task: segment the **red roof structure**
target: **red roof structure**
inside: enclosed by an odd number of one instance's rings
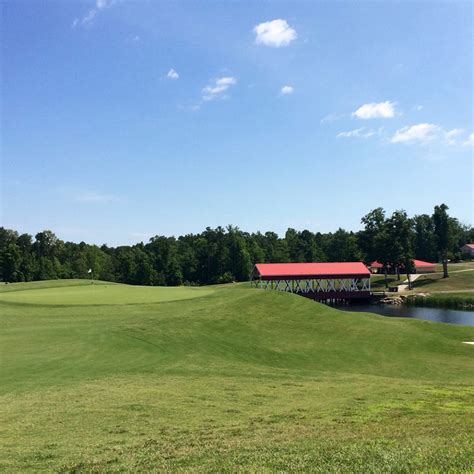
[[[430,262],[423,261],[414,259],[413,262],[415,268],[420,267],[435,267],[435,264]]]
[[[470,249],[474,249],[474,243],[470,244],[466,244],[463,246],[470,248]]]
[[[377,261],[373,261],[372,263],[371,261],[370,267],[377,268],[383,268],[383,264]]]
[[[254,268],[254,277],[264,279],[299,279],[338,278],[370,277],[370,272],[363,262],[332,262],[330,263],[274,263],[256,264]]]

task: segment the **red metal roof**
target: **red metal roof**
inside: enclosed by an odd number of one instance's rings
[[[377,261],[373,261],[370,265],[371,267],[378,268],[383,268],[383,264]]]
[[[471,249],[474,249],[474,243],[470,244],[467,244],[463,245]]]
[[[433,266],[434,268],[435,264],[433,263],[428,262],[414,259],[413,262],[415,267],[424,267]]]
[[[360,276],[370,276],[370,272],[366,266],[361,262],[332,262],[330,263],[264,263],[256,264],[255,267],[260,277],[320,277],[325,276],[329,277],[333,276],[337,277]]]

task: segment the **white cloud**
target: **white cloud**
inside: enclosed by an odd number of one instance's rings
[[[202,89],[202,98],[204,101],[208,101],[224,97],[224,92],[226,92],[231,86],[236,84],[237,80],[233,77],[222,77],[214,80],[212,84]]]
[[[455,145],[459,142],[457,142],[456,138],[464,132],[464,129],[452,129],[452,130],[444,132],[444,137],[446,144],[451,145]]]
[[[174,80],[179,79],[179,74],[172,68],[168,71],[167,76],[168,79]]]
[[[374,130],[369,129],[367,130],[364,126],[360,128],[349,131],[341,132],[337,135],[337,138],[368,138],[372,136],[376,133]]]
[[[396,131],[391,140],[392,143],[413,143],[417,142],[424,143],[431,141],[437,138],[442,130],[438,125],[427,123],[422,123],[416,125],[404,127]]]
[[[72,24],[73,29],[78,26],[86,26],[92,24],[98,13],[103,10],[112,6],[116,3],[116,0],[96,0],[95,8],[90,9],[85,16],[81,19],[75,18]]]
[[[88,25],[92,23],[98,12],[98,10],[94,9],[92,9],[80,20],[77,18],[74,19],[73,24],[73,28],[80,26]]]
[[[467,140],[463,142],[463,146],[474,146],[474,133],[471,133],[468,137],[468,139]]]
[[[436,140],[439,144],[443,144],[447,146],[466,146],[473,145],[474,141],[474,134],[471,134],[467,140],[461,141],[460,136],[466,131],[460,128],[456,128],[449,130],[444,129],[439,125],[428,123],[421,123],[411,126],[407,126],[397,130],[390,140],[393,143],[404,143],[408,144],[419,143],[424,144]]]
[[[294,88],[293,87],[289,85],[286,85],[282,87],[280,91],[282,95],[289,95],[293,93],[294,92]]]
[[[97,9],[101,10],[111,5],[115,1],[107,0],[97,0],[96,3],[96,5]]]
[[[332,113],[327,115],[320,120],[320,123],[333,122],[344,117],[344,115],[342,114],[334,114]]]
[[[390,118],[394,117],[395,113],[395,102],[385,101],[386,102],[374,103],[368,103],[363,105],[356,110],[352,115],[360,119],[385,118]]]
[[[295,30],[289,26],[286,20],[280,19],[261,23],[254,27],[254,32],[256,35],[255,43],[262,44],[267,46],[276,47],[286,46],[296,39],[297,35]]]

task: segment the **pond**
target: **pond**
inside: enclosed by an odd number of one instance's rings
[[[368,312],[390,317],[403,317],[427,320],[438,322],[461,324],[474,326],[474,311],[466,311],[437,308],[413,307],[409,307],[401,305],[355,305],[343,306],[337,308],[345,311],[362,312]]]

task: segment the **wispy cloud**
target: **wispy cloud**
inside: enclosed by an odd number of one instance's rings
[[[81,18],[76,18],[73,20],[72,27],[75,28],[81,26],[87,26],[92,24],[94,20],[100,12],[114,5],[117,0],[96,0],[95,7],[91,9]]]
[[[385,102],[375,103],[368,103],[361,106],[355,111],[351,115],[359,119],[389,118],[395,117],[395,108],[396,102],[386,101]]]
[[[437,138],[442,129],[439,125],[428,123],[422,123],[417,125],[407,126],[402,128],[396,131],[391,140],[392,143],[426,143],[433,140]]]
[[[449,130],[444,129],[442,126],[430,123],[421,123],[411,126],[407,126],[397,130],[396,131],[390,140],[392,143],[415,144],[426,144],[435,141],[439,144],[443,144],[447,146],[463,146],[471,144],[473,139],[471,134],[468,139],[463,141],[461,136],[465,133],[465,130],[460,128],[456,128]]]
[[[207,86],[202,89],[202,101],[209,101],[214,100],[218,98],[222,98],[226,97],[225,93],[229,88],[237,83],[237,80],[233,77],[220,77],[212,81],[211,85]]]
[[[283,19],[274,19],[276,20],[260,23],[254,27],[254,32],[256,35],[255,43],[278,48],[279,47],[288,45],[297,38],[296,31],[288,25],[287,21]]]
[[[166,77],[169,79],[173,80],[177,80],[180,77],[178,73],[175,69],[171,68],[168,72]]]
[[[289,85],[286,85],[281,88],[280,93],[283,95],[289,95],[293,93],[294,91],[294,87]]]
[[[444,132],[444,139],[446,144],[449,145],[457,145],[458,143],[457,139],[455,139],[464,133],[464,129],[456,128],[451,130]]]
[[[341,133],[337,134],[337,138],[368,138],[375,135],[376,133],[375,131],[370,129],[366,129],[367,128],[363,127],[349,131],[339,132]]]
[[[332,113],[327,115],[320,120],[320,123],[328,123],[333,122],[342,118],[346,116],[343,114],[336,114]]]
[[[466,141],[463,142],[463,146],[469,146],[474,147],[474,133],[471,133],[468,137]]]

